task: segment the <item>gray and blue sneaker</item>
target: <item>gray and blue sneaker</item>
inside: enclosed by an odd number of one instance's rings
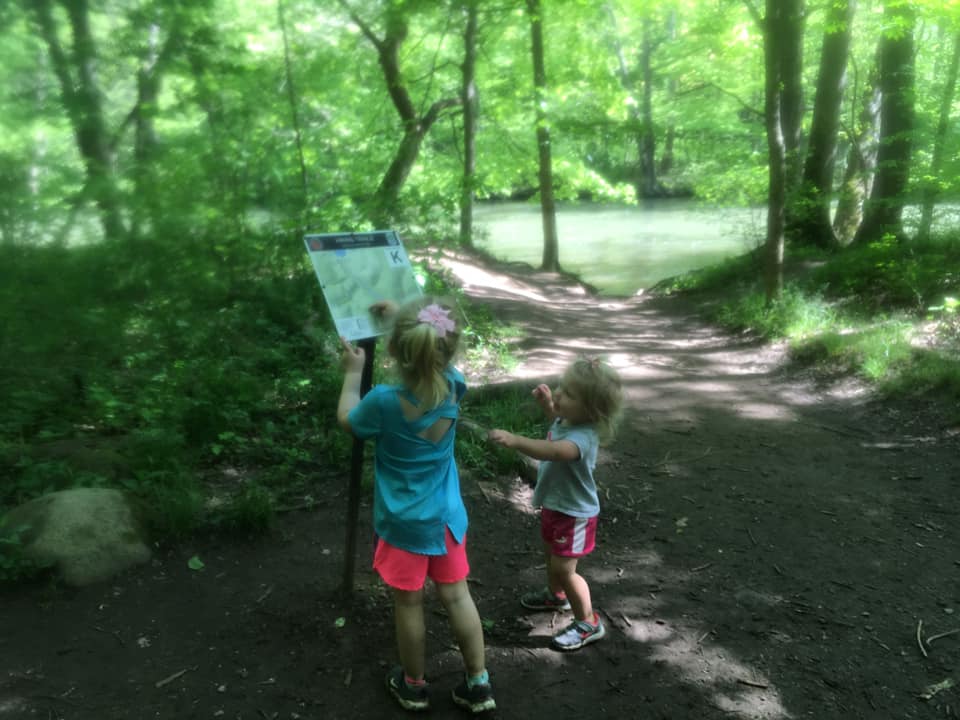
[[[604,625],[599,616],[595,616],[597,623],[593,625],[585,621],[575,620],[552,638],[552,648],[563,651],[571,651],[579,649],[588,644],[602,639],[606,634]]]

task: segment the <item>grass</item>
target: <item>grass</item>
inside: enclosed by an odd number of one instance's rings
[[[804,250],[787,254],[784,289],[780,297],[769,304],[760,287],[761,268],[759,251],[672,280],[659,288],[665,292],[685,292],[718,299],[705,305],[711,319],[732,330],[749,331],[770,340],[787,340],[794,362],[854,374],[875,385],[882,392],[893,395],[935,392],[946,400],[960,401],[960,235],[949,235],[921,243],[897,242],[891,239],[861,247],[852,247],[833,254]]]

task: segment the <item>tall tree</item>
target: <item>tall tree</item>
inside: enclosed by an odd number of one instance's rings
[[[786,205],[790,168],[790,145],[785,138],[796,132],[797,90],[793,85],[796,79],[792,75],[797,72],[795,50],[802,33],[802,14],[800,0],[766,0],[764,17],[760,18],[757,10],[747,3],[755,18],[763,29],[764,45],[764,110],[768,155],[768,198],[767,231],[765,246],[764,277],[765,292],[768,303],[778,297],[782,291]]]
[[[444,110],[460,104],[460,97],[442,98],[433,102],[423,114],[418,113],[403,75],[400,64],[400,51],[409,31],[404,3],[390,0],[386,4],[384,37],[379,37],[373,30],[351,7],[347,0],[339,0],[354,22],[377,51],[379,62],[389,94],[403,126],[403,135],[392,160],[373,196],[373,213],[377,220],[385,221],[395,213],[399,195],[419,155],[424,139],[429,131],[440,118]]]
[[[950,118],[960,67],[960,29],[955,36],[951,58],[941,95],[938,122],[934,139],[934,145],[928,181],[924,185],[921,204],[922,208],[918,234],[919,239],[929,237],[933,216],[933,209],[939,192],[940,176],[942,172],[950,122]]]
[[[527,0],[527,8],[530,21],[534,84],[535,110],[539,166],[539,183],[544,241],[542,261],[542,269],[552,272],[559,271],[559,250],[553,182],[550,130],[547,109],[547,78],[545,66],[542,21],[542,9],[540,0]]]
[[[833,221],[833,232],[839,246],[846,246],[852,241],[862,221],[864,201],[870,195],[876,163],[878,145],[880,105],[881,95],[876,62],[872,64],[862,95],[858,121],[851,121],[848,131],[849,144],[843,176],[839,189],[837,206]]]
[[[832,0],[828,6],[808,147],[800,188],[793,204],[792,227],[787,234],[799,242],[832,249],[837,245],[830,218],[830,201],[837,147],[839,125],[854,12],[855,0]]]
[[[463,107],[463,137],[464,145],[463,168],[460,203],[460,219],[459,238],[461,247],[473,248],[473,207],[475,195],[476,171],[476,139],[478,104],[476,81],[476,65],[478,22],[478,0],[464,0],[464,11],[466,15],[464,34],[464,57],[462,68],[461,102]]]
[[[87,0],[63,0],[62,5],[67,14],[72,36],[72,47],[69,52],[62,46],[51,0],[36,0],[29,4],[33,9],[42,37],[46,44],[53,70],[59,82],[62,100],[71,122],[79,151],[85,165],[87,190],[98,207],[105,237],[109,240],[121,240],[126,234],[121,201],[114,172],[111,145],[104,116],[101,90],[97,84],[96,69],[97,53],[91,28]]]
[[[290,109],[300,171],[302,199],[304,207],[309,203],[309,189],[307,172],[303,149],[302,135],[298,109],[298,98],[294,82],[288,34],[283,0],[277,0],[277,15],[283,41],[284,67],[285,73],[285,82]]]
[[[864,219],[854,238],[855,243],[860,244],[878,240],[887,235],[903,238],[902,212],[906,201],[905,194],[909,177],[912,147],[911,137],[914,126],[914,89],[915,67],[913,34],[917,16],[909,0],[889,0],[884,7],[885,26],[879,44],[879,81],[881,93],[880,118],[880,132],[876,172],[871,193],[865,206]]]

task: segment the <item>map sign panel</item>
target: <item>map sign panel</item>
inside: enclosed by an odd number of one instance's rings
[[[382,300],[391,300],[400,305],[418,297],[422,294],[405,251],[395,230],[373,232],[308,234],[304,238],[307,250],[334,321],[338,334],[351,341],[379,336],[388,330],[368,312],[371,305]]]

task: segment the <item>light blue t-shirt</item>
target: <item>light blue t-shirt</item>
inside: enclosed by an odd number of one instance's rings
[[[466,390],[464,377],[457,369],[450,367],[444,372],[452,393],[441,405],[414,420],[405,419],[400,403],[400,395],[413,404],[418,403],[402,385],[378,385],[371,389],[348,415],[353,434],[360,439],[376,438],[373,523],[376,534],[395,547],[423,555],[442,555],[446,553],[445,529],[449,528],[457,542],[462,542],[467,529],[467,514],[460,492],[458,472],[454,458],[455,431],[460,402]],[[442,418],[450,418],[455,422],[436,444],[418,435]]]
[[[575,517],[593,517],[599,514],[599,498],[593,474],[596,464],[600,438],[592,425],[566,426],[559,417],[551,426],[547,438],[554,442],[562,440],[573,442],[580,449],[580,459],[572,461],[541,461],[532,501],[534,506],[539,506]]]

